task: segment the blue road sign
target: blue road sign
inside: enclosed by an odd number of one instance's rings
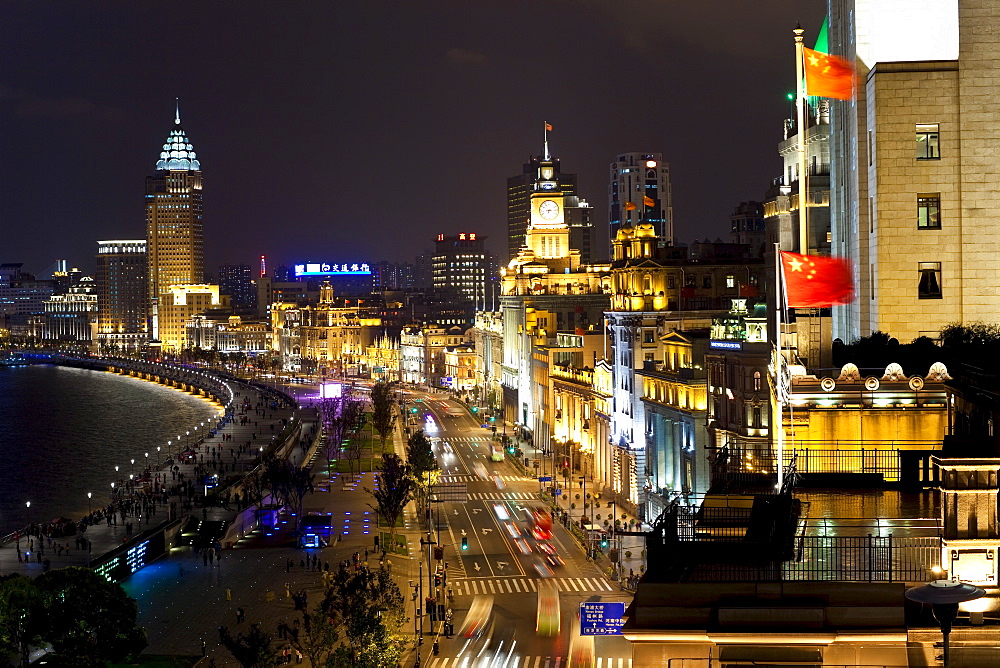
[[[625,602],[582,602],[580,608],[581,636],[620,635],[624,622]]]
[[[554,491],[554,495],[556,496],[560,496],[562,493],[562,489],[560,488],[556,488]]]
[[[543,476],[538,478],[538,481],[543,482],[548,482],[552,481],[552,477],[550,476]]]

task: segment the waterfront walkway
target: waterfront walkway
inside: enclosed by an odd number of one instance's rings
[[[152,515],[118,516],[117,523],[108,525],[104,518],[70,535],[44,537],[28,536],[23,528],[19,531],[17,540],[8,539],[0,547],[0,574],[19,573],[33,577],[44,571],[46,559],[52,568],[71,566],[85,566],[92,560],[122,545],[132,536],[136,536],[168,519],[172,504],[178,517],[185,516],[184,499],[174,493],[164,504],[162,495],[150,495],[157,501]],[[228,470],[241,471],[254,465],[260,453],[260,447],[271,443],[273,424],[275,434],[281,433],[281,421],[301,416],[292,408],[270,409],[271,400],[256,389],[241,384],[241,396],[236,399],[234,418],[213,436],[202,441],[193,449],[197,456],[183,460],[174,460],[150,471],[151,478],[160,480],[168,489],[178,483],[179,475],[183,474],[185,481],[198,479],[194,469],[203,463],[211,471],[218,471],[222,462]],[[192,514],[211,520],[226,521],[232,518],[233,512],[220,507],[203,508],[199,506],[191,509]],[[212,460],[207,449],[222,445],[221,459]],[[94,499],[93,511],[104,511],[105,499]],[[245,400],[250,400],[244,425],[240,415]],[[314,420],[303,423],[303,434],[314,428]],[[248,444],[243,453],[237,454],[237,446]],[[127,529],[127,522],[132,524],[131,535]],[[78,522],[83,518],[73,517],[68,519]],[[118,499],[127,499],[126,491]],[[230,447],[236,456],[230,456]],[[223,441],[223,435],[231,440]]]

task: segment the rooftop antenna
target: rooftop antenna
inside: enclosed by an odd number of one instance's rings
[[[181,121],[180,122],[179,103],[179,98],[175,98],[175,124],[179,125]]]

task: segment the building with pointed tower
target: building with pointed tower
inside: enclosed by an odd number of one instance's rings
[[[572,247],[566,208],[575,198],[560,186],[556,162],[551,156],[546,139],[543,158],[539,160],[528,202],[529,220],[524,242],[517,254],[501,272],[501,309],[503,340],[502,387],[505,418],[516,426],[523,437],[544,453],[551,453],[554,418],[548,399],[548,373],[550,352],[560,347],[558,333],[586,336],[603,336],[603,313],[609,303],[606,283],[608,266],[582,263],[580,250]]]
[[[178,104],[173,128],[169,132],[153,174],[146,178],[146,210],[149,298],[151,306],[152,327],[151,332],[154,340],[159,340],[158,305],[161,295],[167,293],[172,286],[202,284],[204,279],[203,229],[202,225],[203,185],[200,162],[181,124]]]

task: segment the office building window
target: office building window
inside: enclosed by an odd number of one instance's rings
[[[918,297],[921,299],[942,299],[941,278],[941,262],[922,262],[918,264],[919,279],[918,286]]]
[[[726,278],[726,287],[729,288],[734,288],[735,286],[735,277],[732,275],[727,275]]]
[[[940,229],[940,193],[934,193],[932,194],[919,194],[917,197],[917,219],[918,229]]]
[[[916,158],[919,160],[925,160],[940,159],[939,134],[939,128],[938,124],[918,124],[916,127],[915,143],[916,149]]]

